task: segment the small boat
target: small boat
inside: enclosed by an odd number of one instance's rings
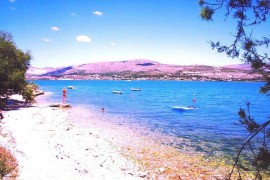
[[[184,106],[175,106],[173,107],[172,108],[172,109],[181,111],[185,111],[197,109],[191,106],[186,107]]]
[[[131,88],[131,91],[141,91],[141,89],[139,88]]]
[[[76,86],[68,86],[68,89],[76,89]]]
[[[123,94],[123,92],[121,91],[113,91],[113,94]]]

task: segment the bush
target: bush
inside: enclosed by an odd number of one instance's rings
[[[36,84],[32,83],[28,83],[26,86],[26,87],[22,94],[23,98],[23,100],[24,98],[26,103],[31,103],[35,102],[35,98],[34,91],[35,91],[39,88],[38,87]]]
[[[25,101],[26,103],[30,103],[34,102],[34,99],[33,90],[27,86],[22,95],[24,97],[22,98],[26,100]]]
[[[1,147],[0,148],[0,179],[1,179],[7,175],[12,174],[13,177],[16,178],[16,173],[13,172],[16,172],[17,168],[17,162],[13,155],[7,150],[5,148]]]

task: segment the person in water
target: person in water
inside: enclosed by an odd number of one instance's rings
[[[66,101],[67,91],[65,87],[63,90],[63,104],[66,104]]]

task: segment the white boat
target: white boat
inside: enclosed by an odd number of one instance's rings
[[[123,92],[121,91],[113,91],[113,94],[123,94]]]
[[[175,110],[185,111],[197,109],[191,106],[186,107],[184,106],[175,106],[171,108]]]
[[[141,91],[141,89],[139,88],[131,88],[131,91]]]
[[[69,86],[66,88],[71,89],[76,89],[76,86]]]

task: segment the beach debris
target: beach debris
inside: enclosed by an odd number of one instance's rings
[[[45,94],[44,91],[40,90],[36,89],[38,90],[34,90],[33,93],[34,96],[44,95]]]
[[[162,173],[167,169],[163,167],[162,167],[158,169],[160,173]]]
[[[67,108],[71,108],[71,105],[69,104],[62,104],[58,103],[56,104],[52,104],[48,106],[51,107],[56,107]]]
[[[48,106],[50,107],[60,107],[60,104],[52,104],[50,105]]]

